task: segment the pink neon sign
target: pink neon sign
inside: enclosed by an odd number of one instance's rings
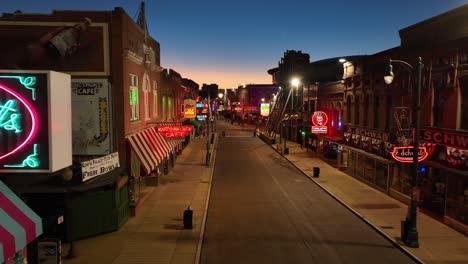
[[[27,145],[36,135],[38,128],[39,121],[36,112],[31,104],[19,94],[12,89],[9,88],[4,86],[0,85],[0,89],[11,95],[17,99],[26,109],[29,114],[32,121],[31,128],[26,139],[14,149],[4,154],[0,153],[0,160],[9,156],[17,152]]]

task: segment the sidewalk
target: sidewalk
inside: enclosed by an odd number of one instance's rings
[[[75,252],[77,257],[73,259],[63,259],[63,263],[67,264],[80,263],[121,264],[134,263],[143,264],[147,263],[156,264],[189,264],[198,263],[210,190],[213,166],[205,167],[206,138],[191,139],[191,142],[178,157],[175,165],[166,176],[161,177],[159,187],[147,187],[148,196],[139,210],[137,216],[133,217],[119,230],[115,232],[81,240],[74,243]],[[183,229],[183,212],[190,205],[193,211],[193,229]],[[215,159],[215,147],[217,143],[217,136],[211,146],[213,159]],[[63,256],[68,252],[68,243],[62,248]]]
[[[361,218],[391,240],[403,250],[425,263],[468,263],[468,238],[462,234],[454,230],[442,223],[418,211],[419,248],[407,248],[400,239],[400,222],[405,218],[408,206],[344,173],[333,167],[323,160],[315,153],[301,149],[300,145],[294,142],[288,141],[289,154],[284,156],[288,160],[322,188]],[[320,177],[313,178],[313,167],[320,167]],[[276,145],[271,146],[276,150]]]

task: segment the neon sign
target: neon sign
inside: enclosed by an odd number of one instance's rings
[[[0,103],[0,128],[2,128],[6,130],[14,130],[15,134],[21,132],[19,118],[20,120],[20,116],[21,115],[17,114],[18,110],[14,108],[17,101],[13,100],[9,100],[2,106]]]
[[[412,146],[407,146],[405,147],[395,147],[391,153],[392,157],[396,160],[400,162],[407,163],[412,163],[414,159],[414,147]],[[419,147],[419,150],[417,154],[418,156],[418,161],[420,162],[426,159],[429,155],[425,147]]]
[[[41,120],[47,121],[47,89],[38,92],[37,85],[47,87],[47,75],[43,74],[40,77],[36,74],[0,74],[0,143],[0,172],[5,171],[16,171],[19,169],[26,171],[40,169],[45,169],[49,162],[49,158],[45,156],[49,151],[47,138],[49,133],[39,127],[39,116],[41,116]],[[45,155],[41,155],[42,151]]]
[[[192,130],[193,130],[193,126],[180,126],[175,125],[171,126],[159,126],[156,128],[157,132],[161,134],[167,138],[183,138],[189,135]]]
[[[317,134],[326,134],[328,131],[328,129],[326,125],[328,122],[328,117],[326,113],[322,111],[315,111],[312,116],[311,120],[313,124],[313,125],[311,128],[311,132]]]
[[[0,152],[0,161],[5,158],[19,151],[26,146],[37,133],[37,129],[38,119],[37,115],[33,109],[32,105],[23,97],[17,92],[10,88],[0,84],[0,91],[4,92],[6,97],[14,98],[16,99],[9,99],[4,105],[0,105],[0,128],[7,130],[14,130],[15,134],[20,134],[21,130],[20,128],[21,124],[19,121],[21,114],[19,108],[21,107],[26,108],[25,114],[29,114],[29,117],[31,121],[31,125],[30,130],[25,139],[13,149],[5,149]],[[17,106],[18,100],[21,104],[21,106]]]

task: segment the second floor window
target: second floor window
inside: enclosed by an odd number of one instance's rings
[[[153,117],[157,117],[159,114],[159,109],[158,86],[156,81],[153,81],[153,91],[152,89],[153,95],[153,107],[152,111],[153,113]]]
[[[139,104],[138,83],[138,78],[136,75],[130,74],[129,77],[129,95],[130,115],[130,121],[136,121],[140,119],[139,114]]]
[[[149,76],[145,74],[144,79],[142,90],[143,90],[144,104],[144,108],[145,120],[151,119],[150,118],[150,107],[149,98],[151,89],[151,85],[150,81]]]

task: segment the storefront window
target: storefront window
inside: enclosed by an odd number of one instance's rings
[[[375,181],[375,177],[374,175],[375,169],[375,160],[371,158],[367,157],[363,155],[358,155],[358,159],[356,169],[356,176],[364,179],[372,183],[376,182]]]
[[[468,179],[466,176],[457,174],[448,174],[447,177],[448,181],[447,188],[447,210],[446,215],[468,226]]]
[[[376,173],[375,171],[376,177],[376,184],[380,187],[385,190],[387,190],[387,164],[382,163],[378,161],[376,161]]]
[[[403,164],[401,164],[400,168],[399,173],[395,173],[392,178],[392,183],[391,188],[403,194],[410,196],[411,192],[411,177],[412,169],[411,165]]]

